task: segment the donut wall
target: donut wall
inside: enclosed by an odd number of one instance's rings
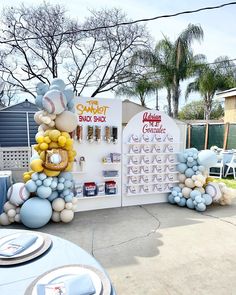
[[[180,132],[178,127],[172,119],[163,113],[153,110],[140,112],[130,120],[123,132],[123,172],[122,187],[123,185],[122,202],[123,206],[154,203],[162,202],[166,202],[168,194],[175,185],[179,182],[178,178],[177,163],[177,154],[180,149]]]
[[[77,152],[72,172],[75,183],[75,195],[78,200],[77,211],[82,211],[106,208],[121,207],[121,164],[122,120],[122,102],[117,99],[87,98],[79,97],[75,99],[75,110],[77,117],[77,127],[73,135],[74,147]]]

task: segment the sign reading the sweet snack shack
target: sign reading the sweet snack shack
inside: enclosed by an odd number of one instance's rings
[[[76,111],[78,115],[78,118],[79,122],[95,122],[103,123],[107,122],[107,115],[109,108],[109,106],[101,104],[100,104],[98,100],[97,100],[92,99],[88,100],[84,103],[78,103],[76,106]]]
[[[166,133],[166,128],[163,127],[162,122],[162,116],[158,114],[154,114],[150,112],[145,112],[144,114],[143,112],[142,122],[143,124],[142,129],[142,133]]]

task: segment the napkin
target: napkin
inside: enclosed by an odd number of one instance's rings
[[[63,282],[47,284],[38,284],[37,287],[37,295],[51,295],[56,294],[77,295],[92,295],[96,293],[96,291],[92,281],[89,275],[88,274],[84,274],[84,275],[77,276],[70,279],[66,280]]]
[[[7,242],[0,246],[0,255],[8,257],[10,257],[20,253],[24,251],[28,248],[33,244],[34,244],[38,237],[36,235],[22,234],[20,236],[14,239]]]

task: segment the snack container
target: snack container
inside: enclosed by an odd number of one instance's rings
[[[91,144],[94,140],[94,127],[89,125],[87,128],[87,139]]]
[[[151,162],[151,157],[147,155],[144,155],[142,158],[142,163],[145,164],[150,164]]]
[[[117,193],[116,182],[113,180],[109,180],[111,181],[106,181],[105,184],[105,194],[108,195],[116,194]]]
[[[158,145],[155,145],[154,149],[155,147],[155,152],[160,153],[162,152],[162,146],[157,144]]]
[[[133,194],[134,195],[138,193],[139,193],[139,187],[138,186],[134,186],[130,185],[128,186],[127,187],[127,193],[129,194]]]
[[[142,143],[143,142],[148,142],[146,143],[150,142],[150,138],[148,134],[143,134],[141,138]]]
[[[162,182],[163,180],[163,176],[161,174],[157,174],[156,177],[156,181],[158,182]]]
[[[155,134],[153,138],[153,141],[156,142],[162,142],[162,138],[160,134]]]
[[[128,181],[130,182],[128,183],[134,184],[138,184],[140,180],[140,177],[135,175],[134,176],[130,176]]]
[[[144,164],[141,168],[142,172],[147,174],[151,172],[151,166],[145,165]]]
[[[85,183],[84,184],[84,196],[88,197],[95,196],[97,194],[96,190],[96,186],[95,182],[87,182]]]
[[[155,187],[155,191],[158,192],[162,192],[163,191],[163,187],[162,184],[156,184]]]
[[[133,175],[141,173],[140,172],[140,167],[134,166],[130,167],[128,169],[128,174]]]
[[[83,126],[82,125],[78,125],[76,129],[76,136],[78,141],[81,142],[82,142],[83,138]]]
[[[149,183],[150,177],[147,175],[143,175],[141,176],[142,182],[147,183]]]
[[[112,142],[111,141],[111,130],[110,126],[105,126],[105,141],[108,143]]]
[[[75,197],[80,198],[78,197],[83,197],[83,184],[78,182],[76,182],[74,186]]]
[[[112,162],[115,163],[120,163],[121,161],[121,154],[119,153],[110,153],[110,157]]]
[[[132,164],[136,165],[140,164],[140,161],[139,156],[133,156],[129,157],[129,164]]]
[[[153,165],[153,171],[151,172],[156,173],[162,173],[163,171],[163,167],[159,165],[155,165],[154,167]]]
[[[136,145],[131,145],[133,146],[130,146],[129,152],[131,153],[138,154],[140,151],[140,146]]]
[[[143,145],[142,150],[144,153],[151,153],[152,151],[152,146],[150,145]]]
[[[101,142],[101,126],[95,126],[95,141],[99,143]]]
[[[142,187],[142,191],[145,193],[150,193],[151,191],[151,187],[148,185],[143,185]]]
[[[115,145],[117,143],[118,139],[118,128],[114,126],[112,128],[112,141]]]
[[[154,161],[152,161],[158,164],[161,164],[162,162],[163,161],[161,156],[157,155],[158,156],[154,156]]]

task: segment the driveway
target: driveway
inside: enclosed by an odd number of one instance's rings
[[[223,207],[213,206],[202,214],[185,208],[181,208],[168,204],[159,204],[120,208],[77,213],[72,223],[68,224],[49,224],[39,230],[47,233],[56,235],[74,242],[92,254],[106,269],[113,283],[118,295],[173,295],[178,294],[185,295],[227,295],[236,294],[236,202],[232,205]],[[22,225],[13,225],[8,228],[22,228]]]

